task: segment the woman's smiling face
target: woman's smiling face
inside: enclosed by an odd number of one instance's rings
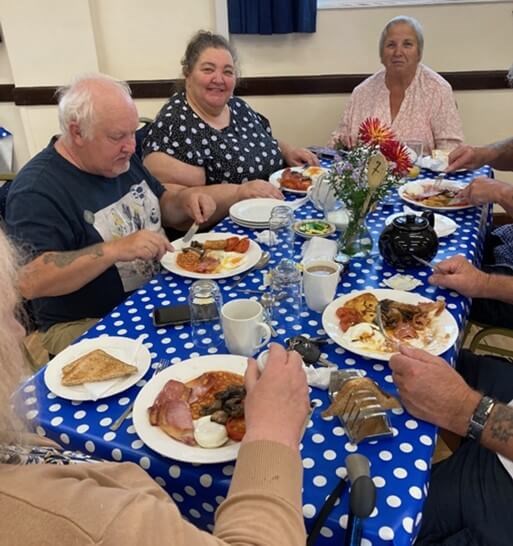
[[[225,106],[232,95],[235,87],[236,79],[234,63],[230,52],[225,49],[219,48],[207,48],[202,52],[194,66],[186,78],[186,87],[187,95],[197,104],[202,108],[208,110],[213,110],[221,109]]]

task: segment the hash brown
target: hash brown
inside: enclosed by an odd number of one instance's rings
[[[353,309],[358,312],[361,316],[364,322],[372,323],[376,316],[376,309],[378,304],[378,300],[375,295],[369,292],[364,293],[359,295],[346,302],[344,305],[345,308]]]

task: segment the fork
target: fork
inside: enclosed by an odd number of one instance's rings
[[[440,190],[445,177],[445,173],[442,172],[437,175],[434,182],[433,189],[437,191]]]
[[[385,330],[382,319],[381,301],[379,301],[376,307],[376,313],[375,322],[384,338],[396,346],[399,342],[389,334]]]
[[[128,416],[131,412],[135,402],[135,398],[126,408],[123,412],[109,427],[111,431],[117,431]],[[154,378],[159,372],[166,368],[170,365],[170,359],[161,358],[155,367],[152,375],[150,380]]]

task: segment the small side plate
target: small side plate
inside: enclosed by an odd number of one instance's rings
[[[326,237],[334,233],[336,229],[334,224],[325,220],[319,219],[308,219],[306,220],[299,221],[294,224],[294,231],[299,235],[305,238],[320,237]]]

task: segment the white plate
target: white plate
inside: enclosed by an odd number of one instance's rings
[[[387,353],[362,349],[354,346],[346,340],[339,325],[339,321],[336,315],[336,310],[349,300],[357,296],[366,292],[374,294],[379,301],[386,298],[404,303],[415,304],[422,302],[430,302],[434,301],[418,294],[402,291],[390,289],[373,289],[369,290],[355,291],[340,297],[330,303],[323,313],[322,318],[323,327],[330,338],[343,348],[363,356],[380,360],[388,361],[393,353]],[[458,336],[459,330],[456,321],[449,311],[446,308],[441,315],[435,318],[431,324],[446,338],[438,342],[431,343],[429,347],[423,348],[434,355],[440,355],[450,348],[455,342]]]
[[[434,206],[426,205],[409,197],[404,193],[414,193],[416,189],[419,192],[424,191],[425,186],[432,185],[436,180],[429,178],[423,179],[408,182],[398,188],[399,196],[405,201],[418,207],[434,210],[447,211],[464,209],[474,207],[472,204],[451,206]],[[466,185],[453,180],[443,180],[441,187],[442,187],[463,189]]]
[[[287,204],[285,201],[271,198],[254,198],[237,202],[229,208],[229,215],[235,220],[239,220],[247,224],[268,224],[271,214],[271,212],[274,207]]]
[[[235,223],[243,227],[244,227],[252,229],[265,229],[269,227],[269,222],[260,223],[256,223],[246,222],[242,220],[230,216],[230,219]]]
[[[286,169],[282,169],[271,174],[269,178],[269,182],[274,186],[282,191],[286,191],[292,193],[301,194],[305,195],[309,188],[305,190],[300,190],[290,189],[286,187],[282,187],[280,183],[281,178],[283,173]],[[309,167],[298,166],[294,167],[289,167],[291,171],[299,172],[303,173]],[[317,177],[328,172],[328,170],[322,167],[318,167],[321,171],[315,176]],[[312,183],[310,187],[314,185],[316,178],[312,176]]]
[[[148,350],[140,341],[125,337],[103,336],[98,338],[83,340],[66,348],[49,362],[44,373],[44,380],[47,387],[55,394],[63,398],[75,401],[91,401],[114,395],[124,391],[139,381],[147,371],[151,362],[151,356]],[[89,383],[91,390],[82,385],[72,386],[65,386],[61,384],[62,368],[83,355],[96,349],[101,349],[112,356],[132,365],[137,366],[138,370],[136,374],[121,378],[98,382]]]
[[[458,226],[457,223],[447,216],[436,213],[434,215],[434,228],[436,233],[438,237],[444,237],[450,235],[455,232]],[[386,218],[385,225],[389,225],[395,218],[408,214],[413,214],[419,216],[422,214],[418,211],[414,211],[410,209],[408,212],[401,212],[393,214]]]
[[[176,262],[176,252],[168,252],[161,258],[161,264],[169,271],[184,277],[198,279],[218,279],[227,278],[241,273],[253,267],[258,261],[262,253],[260,246],[254,241],[250,240],[250,245],[248,250],[243,256],[243,260],[238,266],[233,269],[217,273],[197,273],[188,271],[180,267]],[[229,237],[241,237],[235,234],[210,232],[195,235],[192,239],[201,242],[208,240],[212,240],[225,239]],[[190,242],[183,246],[182,238],[172,242],[172,243],[177,252],[184,246],[189,246]]]
[[[180,461],[194,463],[216,463],[230,461],[236,459],[240,442],[231,442],[218,448],[208,449],[197,446],[189,446],[172,438],[166,434],[158,427],[150,424],[148,416],[148,410],[168,380],[173,379],[184,382],[191,380],[208,371],[227,371],[244,375],[247,365],[247,357],[232,355],[210,355],[188,359],[175,364],[156,375],[141,389],[135,401],[133,411],[133,421],[136,432],[144,443],[159,454]]]

